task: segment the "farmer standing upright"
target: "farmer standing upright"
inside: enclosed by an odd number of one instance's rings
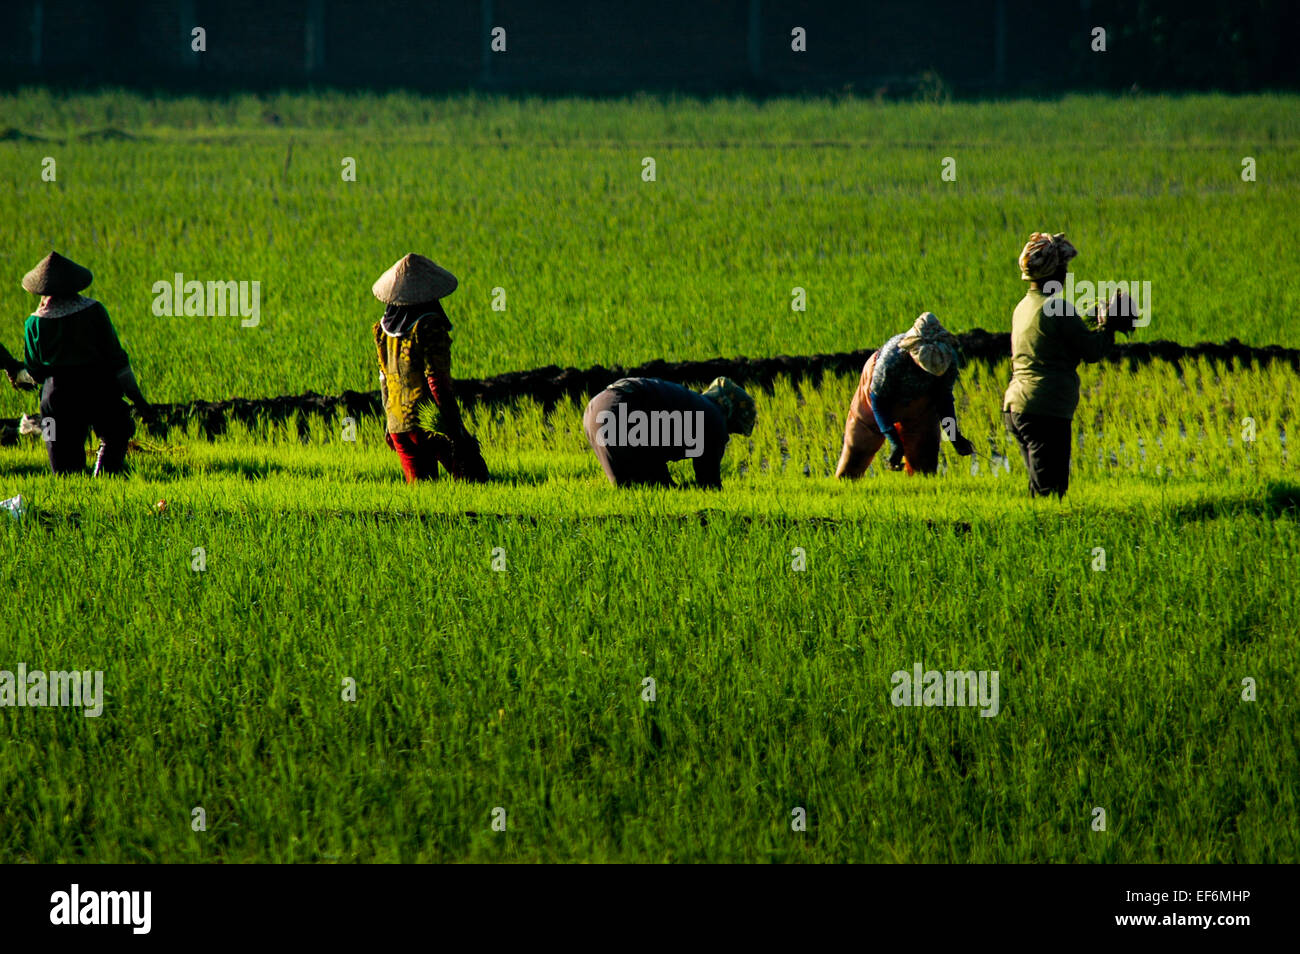
[[[152,413],[138,386],[127,355],[102,303],[78,294],[92,283],[92,272],[53,251],[23,277],[22,287],[42,297],[38,306],[25,323],[24,369],[42,388],[40,405],[50,467],[54,474],[83,473],[85,468],[85,441],[91,428],[100,440],[94,471],[96,476],[123,472],[128,443],[136,428],[123,396],[131,400],[146,420]]]
[[[440,462],[454,478],[486,482],[488,473],[477,443],[464,426],[450,377],[451,323],[440,301],[459,285],[455,276],[426,257],[412,253],[399,260],[374,283],[372,292],[387,308],[373,329],[386,422],[386,442],[398,454],[407,483],[436,478]],[[430,406],[437,412],[431,430],[420,423],[421,410]]]
[[[959,343],[929,311],[919,316],[910,331],[894,336],[867,359],[847,414],[842,452],[836,471],[836,478],[858,478],[866,471],[878,450],[886,441],[890,446],[889,468],[896,470],[906,466],[906,473],[932,473],[937,469],[942,430],[946,426],[959,455],[970,455],[974,448],[957,427],[952,391],[960,369]]]
[[[1096,324],[1088,324],[1060,294],[1076,250],[1063,233],[1034,232],[1017,259],[1024,280],[1029,282],[1029,289],[1014,311],[1012,329],[1012,378],[1003,398],[1004,423],[1019,445],[1028,472],[1030,496],[1064,495],[1068,489],[1071,448],[1071,420],[1079,402],[1080,386],[1077,363],[1100,361],[1113,346],[1115,331],[1131,332],[1134,312],[1128,297],[1120,291],[1098,311]]]

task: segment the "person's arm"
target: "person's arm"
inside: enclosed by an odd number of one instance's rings
[[[892,339],[877,352],[868,394],[877,427],[887,440],[891,451],[891,466],[895,466],[902,460],[902,447],[895,425],[895,406],[897,395],[897,378],[905,371],[897,366],[900,352],[896,347],[890,347],[895,343]]]
[[[705,452],[693,460],[693,465],[696,485],[703,488],[720,490],[722,486],[720,470],[722,457],[725,450],[725,441],[722,447],[717,453],[710,447],[706,447]]]
[[[451,433],[461,430],[463,426],[450,373],[451,361],[451,340],[449,332],[442,328],[431,332],[422,328],[421,340],[423,348],[424,371],[431,394],[443,420],[447,425]]]
[[[956,414],[953,391],[958,377],[958,367],[954,366],[941,377],[936,378],[932,398],[941,426],[946,434],[950,435],[954,449],[960,456],[967,456],[974,452],[974,446],[961,431]]]
[[[872,391],[869,395],[871,406],[877,427],[886,439],[890,451],[888,462],[890,468],[896,470],[901,468],[904,455],[904,450],[895,425],[894,414],[893,389],[886,384],[880,391]]]
[[[15,388],[21,390],[32,390],[35,386],[36,382],[26,370],[23,362],[13,357],[7,349],[0,345],[0,364],[11,385]]]
[[[960,436],[960,429],[956,419],[955,403],[951,387],[940,382],[940,386],[935,389],[932,399],[941,424],[951,435],[954,441]]]
[[[696,406],[703,408],[702,427],[697,436],[700,440],[699,455],[691,458],[696,485],[702,488],[720,490],[722,486],[721,475],[721,463],[731,439],[727,429],[728,423],[720,409],[706,398],[696,396],[693,400],[697,402]]]
[[[106,310],[101,304],[98,308],[93,331],[96,347],[102,361],[120,377],[123,369],[130,370],[130,363],[128,355],[122,347],[117,333]]]
[[[1092,363],[1102,360],[1113,347],[1115,340],[1115,331],[1095,321],[1091,323],[1078,315],[1068,304],[1064,314],[1052,319],[1054,333],[1063,338],[1069,351],[1085,362]]]
[[[379,376],[381,399],[381,408],[385,422],[385,433],[387,433],[388,388],[385,367],[384,333],[380,324],[376,323],[372,330],[376,350],[376,354],[379,371]]]
[[[935,395],[936,407],[940,422],[946,433],[951,434],[951,442],[955,451],[961,456],[968,456],[974,453],[974,445],[962,432],[956,416],[954,397],[950,386],[945,386]]]
[[[37,329],[38,320],[34,315],[27,319],[24,336],[24,355],[23,360],[24,368],[28,374],[38,385],[50,376],[50,370],[41,359]]]
[[[140,389],[130,364],[119,370],[115,377],[116,381],[123,393],[141,412],[149,411],[149,406]]]
[[[100,304],[94,330],[96,345],[102,361],[114,371],[116,381],[123,393],[138,409],[142,414],[146,414],[151,410],[139,386],[127,354],[122,347],[118,336],[105,308]]]
[[[887,374],[881,374],[878,366],[868,395],[873,415],[878,428],[890,443],[891,449],[899,443],[894,418],[894,389],[891,385],[892,378]]]

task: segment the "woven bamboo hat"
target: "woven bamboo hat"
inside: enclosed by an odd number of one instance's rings
[[[454,275],[431,260],[418,254],[409,253],[388,269],[372,286],[372,291],[376,298],[387,304],[404,305],[421,303],[443,298],[453,292],[458,287],[458,281]]]
[[[72,296],[90,285],[93,279],[92,271],[53,251],[22,278],[22,287],[29,292],[44,296]]]

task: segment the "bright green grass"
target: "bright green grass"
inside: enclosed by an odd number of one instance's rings
[[[930,480],[878,472],[851,486],[830,480],[854,377],[760,395],[757,430],[727,450],[723,491],[615,491],[606,484],[579,431],[579,406],[478,408],[469,415],[497,481],[405,487],[375,419],[344,442],[339,419],[232,428],[213,444],[179,431],[135,456],[127,481],[53,480],[34,441],[0,451],[0,498],[21,492],[31,509],[21,523],[0,515],[0,668],[104,669],[109,701],[99,720],[68,710],[0,709],[0,860],[554,860],[1297,861],[1297,622],[1300,618],[1294,372],[1189,365],[1181,379],[1169,367],[1086,369],[1070,496],[1032,503],[996,412],[1007,369],[967,369],[957,409],[981,456],[975,467],[945,451],[945,473]],[[1154,322],[1136,337],[1295,344],[1297,253],[1283,225],[1297,217],[1296,97],[1070,98],[1054,103],[879,105],[858,101],[581,101],[307,95],[150,103],[132,94],[66,97],[31,90],[0,98],[0,124],[49,139],[0,141],[0,303],[14,318],[0,339],[13,350],[29,303],[16,279],[52,244],[90,264],[148,391],[156,400],[374,388],[371,280],[411,247],[444,260],[463,280],[452,300],[458,376],[535,366],[874,347],[929,307],[955,329],[1005,326],[1023,288],[1012,263],[1029,229],[1065,229],[1081,248],[1080,276],[1151,280]],[[177,270],[191,277],[263,281],[262,322],[152,317],[150,285]],[[913,666],[1000,671],[1001,713],[892,707],[890,675]],[[0,417],[33,410],[32,396],[2,391]],[[809,312],[789,311],[791,286],[808,288]],[[1243,155],[1259,159],[1259,182],[1240,182]],[[639,180],[643,155],[659,159],[659,182]],[[38,180],[43,156],[58,158],[58,183]],[[359,182],[339,180],[341,157],[357,157]],[[110,125],[136,141],[79,138]],[[958,159],[958,182],[939,181],[940,159]],[[789,830],[794,806],[808,809],[809,831]],[[193,807],[207,809],[208,831],[190,831]],[[507,288],[507,312],[490,310],[494,286]],[[507,833],[489,829],[496,806],[508,811]],[[344,677],[357,680],[357,702],[339,699]],[[1107,810],[1107,832],[1092,831],[1093,808]]]
[[[961,429],[975,441],[978,457],[963,459],[944,449],[941,480],[905,480],[876,465],[858,485],[830,480],[840,453],[845,413],[857,383],[856,376],[829,376],[817,387],[778,379],[770,394],[756,389],[757,421],[752,436],[731,438],[723,464],[724,495],[691,488],[693,474],[686,460],[670,466],[686,490],[667,494],[616,494],[608,487],[582,432],[582,404],[567,400],[549,414],[531,399],[508,407],[476,407],[465,413],[497,481],[487,487],[442,481],[410,488],[400,484],[396,458],[383,442],[383,421],[367,417],[355,422],[355,441],[344,440],[344,418],[308,418],[301,438],[297,422],[249,427],[233,420],[223,438],[211,443],[199,438],[195,424],[161,442],[140,431],[148,452],[132,455],[133,481],[97,484],[91,498],[119,508],[157,503],[152,494],[219,511],[425,511],[587,515],[628,512],[629,501],[657,500],[677,515],[718,507],[734,512],[811,517],[867,516],[917,500],[912,516],[968,496],[970,506],[987,516],[1018,510],[1025,480],[1018,450],[1004,429],[999,410],[1009,366],[1005,362],[992,369],[977,362],[964,370],[955,395]],[[1186,362],[1180,376],[1171,365],[1156,363],[1135,374],[1112,364],[1081,366],[1082,403],[1076,418],[1071,502],[1083,496],[1116,508],[1145,506],[1170,494],[1232,493],[1296,479],[1297,467],[1287,436],[1294,440],[1300,377],[1283,365],[1229,369],[1201,360]],[[51,510],[67,512],[73,499],[47,476],[44,449],[34,436],[16,447],[0,449],[0,465],[11,474],[0,493],[23,493]],[[301,478],[317,482],[310,494],[281,478]],[[1116,476],[1134,479],[1121,495],[1110,488]]]
[[[606,485],[576,430],[577,407],[477,410],[472,422],[500,479],[491,486],[403,485],[373,421],[361,421],[356,444],[339,441],[339,422],[313,422],[305,444],[292,428],[236,429],[214,445],[175,434],[163,454],[133,456],[136,473],[125,482],[57,481],[40,474],[39,446],[0,451],[6,493],[22,490],[34,508],[23,522],[0,521],[2,666],[104,669],[108,707],[97,721],[68,710],[0,710],[0,860],[516,860],[1295,861],[1299,856],[1295,629],[1300,588],[1295,469],[1281,442],[1297,379],[1277,369],[1219,375],[1200,365],[1181,382],[1162,371],[1088,370],[1075,482],[1065,503],[1026,501],[1018,460],[1009,474],[958,467],[932,480],[885,473],[843,486],[813,467],[834,455],[851,378],[759,396],[759,428],[728,451],[723,491],[619,492]],[[1001,713],[891,706],[891,673],[922,667],[999,671]],[[989,408],[1002,372],[969,371],[962,400],[964,426],[996,452]],[[1255,443],[1242,445],[1236,423],[1247,407],[1260,419]],[[808,832],[789,830],[795,806],[809,810]],[[208,832],[190,831],[192,807],[207,809]],[[508,832],[490,830],[493,808],[507,809]],[[357,702],[339,699],[344,676],[357,680]],[[1107,832],[1091,830],[1093,808],[1107,810]],[[1258,701],[1241,701],[1244,678],[1257,681]],[[644,678],[656,679],[657,701],[641,700]],[[191,571],[194,547],[204,547],[207,570]]]
[[[379,522],[271,515],[162,521],[139,513],[69,529],[0,532],[0,551],[22,603],[5,605],[6,659],[106,670],[108,709],[97,721],[66,710],[4,710],[0,770],[7,796],[0,832],[4,860],[525,860],[1294,861],[1298,853],[1294,627],[1300,546],[1293,523],[1257,516],[1199,522],[1156,511],[1109,518],[1103,535],[1092,519],[1059,512],[1002,521],[960,537],[916,523],[861,522],[840,528],[718,520],[695,530],[645,517],[627,523]],[[923,667],[999,670],[1002,712],[992,719],[968,709],[901,709],[888,704],[891,672]],[[1109,571],[1091,572],[1089,548],[1111,543]],[[788,829],[791,808],[807,807],[813,822],[805,835]],[[205,574],[188,571],[194,545],[210,554]],[[190,832],[191,807],[207,809],[208,832]],[[1260,701],[1241,702],[1241,679],[1258,680]],[[492,833],[489,813],[507,809],[510,832]],[[358,702],[339,700],[344,676],[357,679]],[[809,569],[792,573],[788,553],[805,547]],[[489,570],[489,548],[504,547],[507,570]],[[1108,831],[1091,831],[1091,810],[1106,808]],[[657,702],[639,698],[645,676],[657,680]]]
[[[368,291],[377,274],[408,249],[428,252],[458,273],[462,286],[446,303],[456,328],[455,374],[474,376],[545,364],[637,363],[643,360],[848,350],[876,346],[928,308],[954,329],[1005,328],[1024,289],[1014,261],[1031,229],[1065,230],[1082,251],[1075,270],[1085,280],[1150,280],[1153,321],[1135,339],[1222,340],[1233,335],[1253,344],[1300,344],[1289,316],[1300,313],[1300,258],[1284,224],[1300,217],[1300,114],[1295,97],[1070,98],[1054,103],[876,105],[865,101],[525,101],[485,98],[290,96],[269,100],[148,102],[128,93],[65,98],[31,92],[0,99],[0,123],[50,140],[0,142],[0,276],[0,308],[12,317],[0,340],[17,352],[21,320],[34,303],[16,281],[50,246],[89,264],[151,399],[166,401],[375,387],[369,329],[381,310]],[[159,318],[151,313],[153,283],[180,273],[191,279],[261,281],[261,325],[243,329],[236,318]],[[79,134],[109,124],[137,136],[135,141],[83,140]],[[1258,182],[1240,181],[1242,156],[1258,160]],[[341,158],[357,159],[358,182],[341,181]],[[58,160],[57,182],[39,179],[44,156]],[[641,181],[644,156],[656,158],[658,182]],[[791,311],[791,290],[807,289],[808,311]],[[942,159],[957,159],[957,182],[940,180]],[[0,391],[0,414],[15,414],[20,398]],[[505,312],[491,309],[494,288],[505,289]]]

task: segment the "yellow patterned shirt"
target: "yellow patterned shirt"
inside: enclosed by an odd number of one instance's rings
[[[419,421],[420,407],[430,401],[446,412],[447,406],[456,407],[451,390],[450,367],[450,323],[431,315],[419,318],[406,334],[399,337],[386,333],[379,322],[373,328],[380,371],[381,391],[389,434],[405,433],[421,429]]]

